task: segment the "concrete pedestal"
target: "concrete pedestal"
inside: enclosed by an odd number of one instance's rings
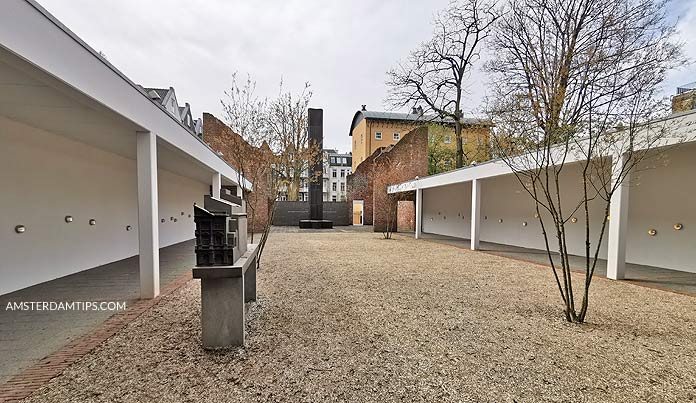
[[[256,301],[256,262],[258,249],[256,244],[248,245],[247,252],[231,266],[217,266],[197,267],[193,269],[193,278],[201,279],[201,311],[202,343],[204,348],[209,349],[224,348],[244,345],[245,329],[245,302]]]
[[[244,304],[244,281],[242,276],[235,278],[201,278],[201,309],[202,343],[205,348],[219,348],[244,345],[244,319],[245,315]]]

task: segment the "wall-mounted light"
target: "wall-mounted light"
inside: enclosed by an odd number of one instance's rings
[[[18,225],[16,226],[15,227],[15,232],[20,234],[26,232],[26,227],[23,225]]]
[[[174,221],[174,217],[172,215],[170,218],[170,221]]]
[[[131,231],[132,227],[131,225],[127,225],[126,227],[126,231]]]
[[[174,218],[174,222],[177,222],[179,220],[176,218]]]
[[[434,220],[433,217],[430,217],[430,221],[432,222]]]
[[[93,226],[96,225],[96,220],[94,219],[90,219],[89,221],[89,225]]]
[[[526,221],[522,223],[522,226],[526,227],[528,224]]]
[[[647,231],[650,236],[653,236],[657,235],[657,230],[655,229],[651,229]]]
[[[498,222],[501,223],[503,222],[503,219],[499,219]]]
[[[73,217],[69,215],[66,215],[64,218],[64,219],[66,223],[70,223],[73,222]]]
[[[577,223],[578,219],[575,217],[574,216],[571,220],[572,223]]]
[[[163,217],[161,220],[161,223],[164,223],[165,221],[165,220]]]
[[[675,229],[673,230],[679,231],[683,229],[683,224],[679,223],[675,223],[677,224],[674,224],[673,228]]]
[[[610,221],[611,216],[609,214],[606,219],[608,221]]]
[[[539,213],[535,213],[534,216],[535,218],[539,218]]]

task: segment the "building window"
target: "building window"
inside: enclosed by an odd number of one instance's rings
[[[393,135],[393,139],[396,141],[398,141],[400,138],[400,134],[397,132],[396,131]]]
[[[344,192],[345,190],[345,183],[341,183],[341,191]]]
[[[451,137],[451,135],[446,135],[444,139],[444,143],[446,144],[450,144],[452,140]]]
[[[332,185],[332,191],[336,191],[337,190],[337,186],[336,182],[333,182]]]
[[[335,178],[337,177],[337,174],[336,169],[333,169],[332,172],[332,177]]]
[[[331,164],[335,164],[336,162],[336,158],[334,157],[332,157],[330,158]]]
[[[347,164],[347,158],[343,157],[340,159],[342,160],[342,164],[345,164],[343,165]]]
[[[337,201],[337,196],[333,195],[332,197],[332,201],[335,202]]]
[[[345,170],[341,169],[340,171],[340,175],[341,177],[345,177]]]
[[[375,139],[378,140],[382,140],[382,132],[375,132]]]

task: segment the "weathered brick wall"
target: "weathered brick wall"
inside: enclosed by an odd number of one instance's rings
[[[415,202],[411,200],[400,200],[397,204],[397,232],[411,232],[415,231]]]
[[[352,218],[352,210],[353,200],[364,200],[363,225],[373,225],[373,205],[372,201],[373,193],[373,184],[372,180],[373,170],[373,160],[380,150],[378,150],[366,160],[359,164],[355,171],[347,177],[347,183],[348,195],[347,200],[350,206],[350,213]]]
[[[270,149],[253,147],[247,143],[227,125],[211,114],[203,113],[203,139],[214,150],[223,154],[222,158],[239,171],[242,164],[248,173],[247,177],[253,184],[254,191],[247,195],[248,231],[261,232],[268,222],[270,214],[270,207],[269,198],[275,197],[268,185],[267,179],[269,175],[262,161],[266,160]]]
[[[401,140],[393,146],[377,150],[371,156],[358,166],[355,172],[348,178],[349,188],[349,201],[352,207],[352,200],[365,200],[364,221],[366,225],[373,225],[376,232],[383,231],[387,226],[387,215],[389,210],[396,211],[396,198],[387,196],[386,186],[415,178],[417,176],[426,176],[428,167],[428,127],[422,127],[413,130],[403,136]],[[394,215],[391,224],[392,231],[397,229],[397,221]],[[402,199],[412,197],[403,194],[398,197]]]

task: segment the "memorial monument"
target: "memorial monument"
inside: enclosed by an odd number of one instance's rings
[[[299,227],[305,229],[309,228],[320,229],[329,229],[333,227],[333,221],[323,219],[323,162],[320,154],[310,161],[309,174],[310,179],[309,184],[309,195],[310,215],[309,219],[300,220]],[[318,109],[308,108],[308,129],[309,145],[310,149],[319,153],[323,150],[323,109]]]
[[[245,326],[245,302],[256,301],[256,262],[258,250],[256,244],[247,244],[247,217],[241,198],[230,194],[229,189],[221,189],[221,200],[208,194],[204,198],[204,207],[194,205],[196,267],[193,270],[193,278],[201,280],[201,313],[202,343],[204,348],[211,349],[224,348],[244,345]]]

